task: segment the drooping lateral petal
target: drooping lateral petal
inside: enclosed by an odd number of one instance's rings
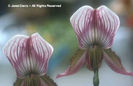
[[[43,76],[41,76],[41,78],[42,86],[53,86],[57,86],[55,82],[54,83],[54,79],[53,81],[49,76],[45,75]],[[44,84],[45,85],[43,85],[43,84]]]
[[[121,62],[118,56],[110,49],[106,49],[105,51],[104,49],[104,59],[110,68],[114,71],[121,74],[133,76],[133,72],[127,72],[126,70],[121,63]]]
[[[120,23],[119,17],[112,11],[108,8],[105,6],[100,6],[100,7],[96,9],[96,14],[95,18],[96,24],[95,22],[96,31],[95,33],[97,37],[96,37],[97,39],[95,40],[98,40],[103,44],[104,48],[110,48],[112,45],[115,34],[119,27]]]
[[[65,76],[71,75],[77,72],[78,72],[78,70],[82,67],[85,62],[86,52],[84,52],[84,54],[83,52],[81,57],[75,57],[72,61],[71,65],[65,70],[65,72],[58,75],[57,76],[56,78],[59,78]],[[77,53],[78,55],[79,53],[80,52]],[[76,56],[78,56],[77,54]],[[81,54],[81,53],[80,53],[80,54]]]
[[[34,34],[33,35],[29,37],[21,35],[13,37],[5,46],[4,49],[3,48],[5,54],[8,58],[11,63],[15,69],[18,77],[21,78],[22,78],[30,73],[33,73],[41,75],[45,74],[47,70],[48,61],[52,54],[53,50],[52,46],[47,42],[41,38],[39,34],[36,33]]]
[[[88,6],[83,6],[80,8],[71,16],[70,21],[72,25],[72,27],[73,27],[79,42],[79,47],[82,48],[87,48],[90,43],[91,45],[92,38],[88,35],[92,34],[90,32],[90,30],[94,28],[93,17],[94,13],[93,15],[93,11],[94,11],[92,7]]]

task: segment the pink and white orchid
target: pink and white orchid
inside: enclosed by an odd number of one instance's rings
[[[11,40],[9,40],[7,44],[5,46],[3,50],[5,55],[7,56],[10,62],[15,70],[17,75],[17,79],[14,85],[15,86],[56,86],[56,84],[47,76],[46,75],[49,60],[53,52],[53,47],[46,41],[37,33],[35,33],[30,36],[18,35],[14,36]]]
[[[119,17],[112,11],[108,8],[105,6],[101,6],[96,9],[91,8],[93,7],[87,6],[83,6],[80,8],[71,16],[70,21],[75,32],[79,43],[80,50],[78,50],[72,60],[72,62],[65,72],[58,75],[57,78],[70,75],[76,73],[85,63],[89,70],[90,69],[94,71],[94,86],[98,86],[99,82],[98,75],[98,69],[100,66],[103,59],[104,59],[110,68],[116,72],[119,73],[126,75],[130,75],[133,76],[133,73],[131,72],[127,72],[124,67],[123,67],[119,58],[111,49],[116,31],[118,30],[120,23]]]

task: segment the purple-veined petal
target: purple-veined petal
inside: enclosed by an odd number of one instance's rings
[[[90,42],[92,40],[89,35],[90,33],[90,31],[93,27],[94,29],[93,20],[93,14],[94,16],[93,12],[93,8],[89,6],[84,6],[80,8],[71,16],[70,21],[73,27],[79,42],[79,47],[82,48],[87,48],[89,43],[87,42]]]
[[[96,9],[96,26],[97,30],[96,34],[97,32],[97,37],[99,40],[100,41],[101,41],[105,49],[106,48],[110,48],[112,45],[115,34],[119,27],[120,23],[119,17],[112,11],[108,8],[105,6],[100,6],[100,7]]]
[[[133,76],[133,72],[127,72],[125,68],[123,66],[118,56],[110,49],[106,50],[108,49],[104,50],[104,59],[110,68],[114,71],[121,74]]]
[[[21,63],[23,63],[23,59],[27,56],[25,55],[26,53],[26,44],[28,37],[29,36],[18,35],[16,36],[15,36],[10,40],[8,42],[3,49],[4,53],[8,58],[10,62],[15,69],[17,74],[17,76],[23,76],[23,75],[26,71],[27,69],[23,66],[25,65]],[[24,53],[21,53],[22,52]]]
[[[31,51],[32,59],[34,57],[37,61],[38,59],[39,64],[38,62],[38,67],[35,68],[40,68],[37,70],[41,71],[39,72],[43,74],[47,72],[48,64],[50,58],[53,52],[53,47],[46,41],[37,33],[36,33],[32,35],[31,38],[31,43],[32,43],[30,47],[31,47]]]
[[[57,76],[56,78],[59,78],[65,76],[71,75],[77,72],[78,72],[78,70],[82,67],[85,62],[86,52],[84,52],[84,53],[77,62],[76,64],[72,65],[69,66],[65,71],[65,72],[58,75]]]
[[[12,65],[15,69],[18,77],[21,78],[22,78],[26,75],[31,72],[38,73],[40,75],[42,75],[46,73],[47,69],[48,61],[52,54],[53,50],[52,46],[47,42],[44,40],[43,39],[38,33],[34,33],[33,35],[29,37],[27,36],[19,35],[15,36],[9,41],[8,42],[3,49],[3,50],[5,54],[8,58]]]
[[[95,44],[97,44],[105,48],[110,48],[112,45],[115,34],[115,33],[117,30],[119,26],[120,22],[118,17],[115,13],[105,6],[100,6],[99,8],[95,9],[91,8],[93,7],[88,6],[84,6],[80,8],[74,13],[70,19],[70,21],[73,27],[79,42],[79,47],[82,48],[88,48],[88,46]]]

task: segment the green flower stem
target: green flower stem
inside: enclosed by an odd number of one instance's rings
[[[92,68],[94,72],[93,83],[94,86],[99,86],[99,79],[98,70],[101,64],[102,58],[102,48],[101,48],[97,46],[92,46],[94,47],[90,48],[89,53],[90,63]]]
[[[94,70],[94,71],[93,84],[95,86],[99,86],[99,79],[98,70]]]

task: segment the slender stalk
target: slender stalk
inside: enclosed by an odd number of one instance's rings
[[[93,84],[95,86],[99,86],[99,79],[98,70],[94,70],[94,71]]]
[[[93,47],[89,49],[89,52],[90,64],[94,72],[93,83],[94,86],[99,86],[99,79],[98,70],[101,64],[102,58],[102,49],[98,46],[93,46]]]

